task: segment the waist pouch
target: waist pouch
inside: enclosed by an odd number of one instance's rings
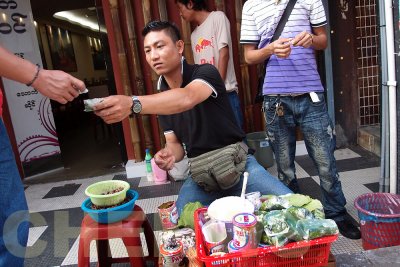
[[[248,148],[246,144],[242,142],[239,142],[234,144],[202,154],[193,158],[189,158],[189,163],[192,179],[207,192],[229,189],[238,183],[241,175],[244,171],[247,159]]]

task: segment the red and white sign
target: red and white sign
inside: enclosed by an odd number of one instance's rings
[[[49,99],[43,96],[31,87],[3,78],[3,82],[5,94],[9,107],[20,158],[23,163],[57,154],[61,154],[53,116]],[[30,1],[22,0],[8,0],[1,4],[0,9],[0,44],[13,53],[36,64],[42,65],[38,42],[31,9]]]

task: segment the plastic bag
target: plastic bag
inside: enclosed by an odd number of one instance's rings
[[[322,219],[324,220],[316,219],[304,219],[306,220],[301,220],[297,222],[297,229],[300,235],[302,235],[303,239],[308,240],[314,239],[325,236],[336,234],[338,234],[338,228],[334,220],[328,219]]]
[[[264,229],[265,235],[262,236],[262,241],[270,245],[278,246],[283,246],[287,244],[288,240],[287,235],[289,235],[290,228],[286,220],[284,212],[279,210],[275,210],[267,213],[264,217],[263,220]]]
[[[322,203],[318,200],[314,199],[313,198],[310,202],[303,206],[303,208],[307,209],[307,210],[311,211],[314,216],[315,219],[325,219],[325,214],[324,212]]]
[[[289,202],[285,199],[278,196],[272,195],[264,195],[260,197],[262,202],[260,209],[262,211],[281,210],[289,207],[290,206]]]
[[[297,222],[300,220],[309,219],[313,219],[313,214],[312,216],[311,212],[306,209],[299,207],[295,207],[293,206],[285,210],[285,215],[286,221],[288,224],[290,228],[289,232],[288,237],[290,240],[299,241],[303,240],[303,236],[301,235],[297,229]]]
[[[175,181],[184,180],[186,180],[189,174],[189,168],[188,159],[186,155],[181,161],[175,163],[172,169],[168,171],[168,175]]]
[[[194,212],[199,208],[203,207],[203,206],[200,202],[196,201],[198,202],[190,202],[186,204],[185,205],[179,218],[178,225],[180,227],[189,227],[192,229],[194,229]]]
[[[285,195],[279,196],[284,199],[285,199],[289,202],[290,206],[301,207],[307,204],[312,201],[312,198],[306,195],[298,194],[289,194]]]

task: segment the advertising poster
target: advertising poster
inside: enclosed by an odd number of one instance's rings
[[[54,120],[49,99],[41,95],[33,88],[7,79],[3,79],[4,91],[4,96],[8,103],[17,144],[20,157],[22,163],[28,163],[38,159],[60,154],[60,149],[55,127]],[[16,55],[28,60],[35,64],[43,65],[41,59],[36,32],[31,10],[30,1],[22,0],[15,0],[11,1],[2,1],[0,12],[0,44],[7,49]]]

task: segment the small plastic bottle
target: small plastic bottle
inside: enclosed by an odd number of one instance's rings
[[[154,181],[152,168],[151,163],[152,155],[151,157],[150,151],[147,147],[146,152],[145,158],[146,168],[146,172],[147,180],[151,182]]]

